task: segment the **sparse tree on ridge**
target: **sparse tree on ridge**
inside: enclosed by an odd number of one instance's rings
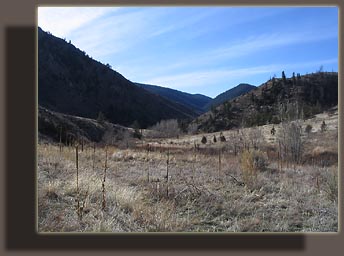
[[[98,114],[97,118],[97,122],[101,124],[104,124],[106,120],[105,115],[100,111]]]
[[[323,132],[327,130],[327,125],[324,120],[321,125],[321,132]]]
[[[296,81],[295,72],[293,72],[292,77],[293,85],[296,85]]]
[[[141,128],[139,123],[136,119],[132,125],[133,130],[134,128],[134,137],[140,139],[142,138],[142,133],[140,132],[140,128]]]
[[[284,71],[282,71],[282,80],[285,84],[286,80],[286,76]]]

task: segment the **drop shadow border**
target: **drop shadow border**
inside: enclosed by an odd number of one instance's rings
[[[31,251],[38,250],[122,250],[181,250],[185,251],[192,250],[202,250],[221,251],[225,250],[244,251],[270,251],[274,250],[301,251],[305,249],[305,234],[197,234],[193,233],[183,234],[160,234],[130,234],[126,235],[68,234],[40,235],[36,231],[36,143],[37,116],[36,107],[37,96],[36,91],[36,72],[36,28],[29,26],[7,26],[5,30],[5,80],[6,84],[5,93],[6,100],[5,105],[5,127],[6,131],[5,150],[6,157],[5,184],[5,224],[5,245],[7,250]]]

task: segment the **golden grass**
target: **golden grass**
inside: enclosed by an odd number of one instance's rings
[[[37,180],[38,186],[38,232],[202,232],[317,232],[338,231],[338,166],[298,165],[288,168],[284,166],[280,171],[275,158],[268,158],[263,147],[258,151],[246,151],[237,156],[229,150],[221,152],[221,156],[210,151],[195,150],[186,143],[180,143],[178,149],[171,149],[168,158],[168,180],[167,176],[167,152],[158,150],[148,152],[144,148],[123,150],[113,147],[104,148],[91,145],[84,145],[84,150],[78,152],[78,190],[76,186],[75,148],[65,147],[60,151],[59,145],[39,144],[37,148],[38,158]],[[308,153],[318,145],[319,138],[312,134],[307,142]],[[82,206],[82,218],[78,218],[76,207],[78,197]],[[218,149],[220,144],[214,144],[206,147]],[[259,164],[261,159],[266,161],[264,166]],[[326,131],[325,136],[332,136],[330,131]],[[102,207],[102,202],[106,202],[106,207]]]

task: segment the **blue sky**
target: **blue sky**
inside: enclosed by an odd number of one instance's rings
[[[111,65],[113,69],[119,72],[131,81],[158,85],[192,93],[200,93],[213,97],[241,83],[248,83],[258,86],[273,76],[280,77],[283,69],[288,77],[294,72],[303,74],[314,72],[322,66],[325,71],[338,71],[338,7],[172,7],[38,7],[38,24],[44,31],[49,31],[56,36],[70,40],[77,47],[83,50],[95,59]]]

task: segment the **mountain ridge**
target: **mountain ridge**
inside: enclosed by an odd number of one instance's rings
[[[235,98],[244,94],[256,88],[257,87],[250,84],[244,83],[240,83],[240,84],[218,95],[210,102],[204,107],[208,110],[209,110],[213,107],[217,107],[218,106],[224,102]]]
[[[197,126],[198,130],[205,132],[212,132],[242,127],[249,127],[271,123],[279,123],[286,120],[309,118],[338,104],[338,72],[318,72],[310,74],[293,76],[289,78],[273,78],[247,93],[233,99],[225,102],[193,120],[192,124]]]
[[[96,119],[99,113],[103,113],[110,122],[128,126],[132,125],[136,120],[142,128],[152,125],[163,119],[189,119],[198,116],[195,112],[181,105],[149,92],[135,85],[121,74],[111,69],[110,65],[105,65],[88,56],[85,52],[77,48],[69,42],[57,37],[38,28],[38,101],[40,105],[48,109],[62,113]]]
[[[135,82],[136,85],[150,92],[161,96],[167,99],[183,105],[193,110],[197,113],[200,114],[205,112],[205,106],[213,99],[209,97],[201,94],[192,94],[177,90],[156,85],[147,84],[139,83]]]

